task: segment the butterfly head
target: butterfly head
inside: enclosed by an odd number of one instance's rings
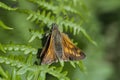
[[[58,25],[55,23],[52,24],[52,30],[51,28],[52,31],[57,30],[58,30]]]

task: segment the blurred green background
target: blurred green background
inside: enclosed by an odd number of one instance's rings
[[[83,63],[85,67],[85,71],[81,72],[79,68],[74,69],[73,67],[68,64],[65,64],[64,70],[68,70],[68,78],[69,76],[71,80],[119,80],[120,76],[120,0],[77,0],[71,0],[71,6],[77,4],[80,4],[76,6],[77,11],[80,11],[84,18],[85,22],[83,22],[83,27],[89,35],[97,44],[97,46],[94,45],[90,42],[80,33],[80,37],[77,37],[78,35],[69,36],[76,42],[77,42],[79,47],[83,49],[86,55],[86,59],[83,60]],[[29,43],[28,42],[28,41],[31,37],[29,29],[41,30],[41,28],[42,27],[38,26],[43,24],[42,20],[39,24],[32,23],[32,21],[27,20],[28,15],[19,12],[4,10],[1,6],[0,4],[0,21],[5,22],[3,23],[10,27],[14,29],[12,30],[7,30],[1,27],[0,28],[0,43],[5,44],[12,42],[16,44],[21,44],[34,46],[32,47],[36,48],[40,48],[42,47],[41,42],[43,42],[38,39],[35,39],[33,42]],[[0,2],[4,3],[14,8],[18,7],[18,5],[20,9],[26,9],[37,10],[37,5],[34,4],[26,1],[26,0],[0,0]],[[46,2],[53,2],[60,5],[63,4],[61,0],[46,0]],[[65,2],[67,6],[68,1],[70,4],[70,1],[68,0],[62,1]],[[67,35],[72,34],[69,31],[66,31]],[[75,15],[68,14],[74,18]],[[77,20],[75,16],[76,22],[79,22],[78,19]],[[0,55],[3,55],[1,51]],[[72,1],[75,3],[73,5],[72,2]],[[80,20],[83,21],[82,17]],[[59,3],[56,2],[58,1]],[[81,7],[82,4],[82,9]],[[59,14],[58,17],[60,16]]]

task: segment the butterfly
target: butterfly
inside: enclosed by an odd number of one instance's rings
[[[48,36],[44,47],[43,48],[40,55],[41,63],[42,64],[50,64],[54,62],[56,62],[60,60],[67,61],[72,60],[70,61],[75,60],[79,60],[84,59],[86,55],[85,55],[83,51],[74,45],[67,35],[63,33],[58,30],[58,25],[55,23],[52,24],[51,32]]]

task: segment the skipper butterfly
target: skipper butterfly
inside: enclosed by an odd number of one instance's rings
[[[47,40],[43,49],[42,50],[41,55],[40,53],[41,64],[50,64],[54,62],[57,62],[59,60],[67,61],[72,60],[80,60],[85,58],[85,56],[84,52],[74,45],[66,34],[63,33],[58,30],[58,25],[54,23],[52,25],[51,33],[48,35]]]

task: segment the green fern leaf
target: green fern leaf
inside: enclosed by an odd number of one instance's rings
[[[0,50],[4,52],[5,53],[6,53],[5,49],[4,49],[2,44],[0,42]]]
[[[11,28],[6,25],[0,20],[0,27],[4,28],[2,29],[12,30],[14,28]]]
[[[17,10],[17,8],[12,8],[1,2],[0,3],[0,7],[7,10]]]
[[[21,67],[24,65],[22,62],[17,61],[4,57],[0,56],[0,63],[2,63],[6,64],[20,68]]]
[[[5,78],[8,78],[7,74],[5,72],[1,66],[0,67],[0,75]]]
[[[40,31],[32,31],[34,30],[30,31],[32,35],[32,36],[28,42],[31,42],[36,38],[42,39],[43,37],[43,31],[39,32]]]
[[[4,49],[7,51],[23,51],[25,55],[26,54],[30,54],[28,53],[36,54],[37,53],[37,49],[30,47],[32,46],[21,45],[9,44],[8,45],[4,45]]]

